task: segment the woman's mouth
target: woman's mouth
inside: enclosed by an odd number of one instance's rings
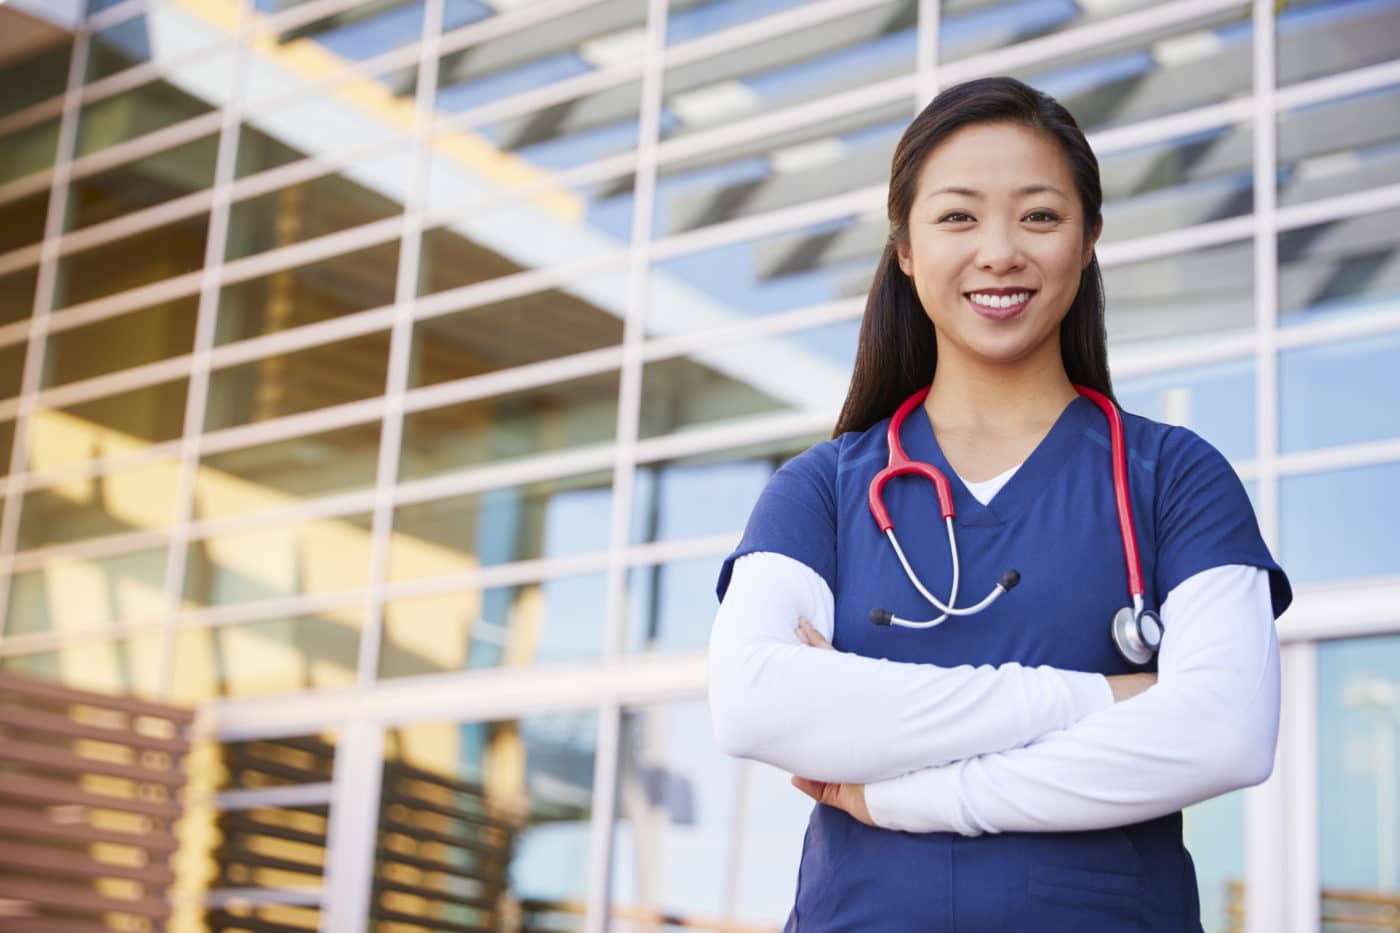
[[[1016,316],[1028,305],[1035,292],[1029,289],[996,289],[965,293],[965,297],[977,313],[991,320],[1003,321]]]

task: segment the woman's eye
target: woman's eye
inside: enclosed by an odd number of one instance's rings
[[[960,211],[952,211],[940,217],[940,222],[945,223],[962,223],[971,221],[973,218],[968,213]]]
[[[1058,221],[1059,217],[1055,213],[1048,211],[1034,211],[1027,215],[1026,219],[1034,223],[1052,223]]]

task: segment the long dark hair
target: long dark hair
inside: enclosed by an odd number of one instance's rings
[[[944,90],[914,119],[901,138],[893,155],[887,209],[891,229],[866,302],[851,382],[832,437],[851,430],[864,430],[890,415],[914,390],[931,383],[938,359],[934,327],[920,304],[912,282],[899,268],[897,248],[908,244],[908,221],[921,170],[929,154],[950,135],[967,125],[996,122],[1021,124],[1049,134],[1065,151],[1084,212],[1086,235],[1100,223],[1102,199],[1098,162],[1070,112],[1051,97],[1009,77],[992,77],[962,83]],[[1102,278],[1096,254],[1082,274],[1079,288],[1060,329],[1061,356],[1069,379],[1113,397],[1108,369]]]

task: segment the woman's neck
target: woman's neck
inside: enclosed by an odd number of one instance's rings
[[[932,424],[943,429],[1015,433],[1049,427],[1077,395],[1066,373],[1056,345],[1054,354],[1012,365],[990,365],[953,353],[941,355],[925,406]]]

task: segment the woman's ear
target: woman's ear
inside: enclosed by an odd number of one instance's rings
[[[1085,270],[1092,261],[1094,257],[1094,249],[1097,241],[1102,231],[1102,218],[1100,217],[1096,222],[1093,229],[1087,238],[1082,257],[1081,268]]]
[[[912,279],[912,261],[908,253],[908,245],[896,242],[895,246],[899,268],[906,276]]]

